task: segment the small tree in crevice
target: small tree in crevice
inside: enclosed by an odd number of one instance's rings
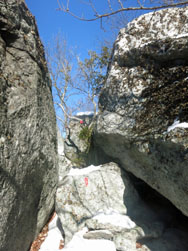
[[[98,95],[104,83],[106,76],[106,71],[108,63],[110,56],[110,49],[103,46],[100,53],[93,51],[89,51],[87,59],[81,60],[79,56],[69,48],[67,44],[67,40],[60,35],[58,35],[55,40],[53,48],[48,46],[47,50],[47,57],[48,65],[52,81],[53,89],[54,106],[55,106],[57,120],[59,121],[62,133],[65,133],[66,129],[68,126],[70,120],[73,119],[79,121],[81,120],[76,114],[81,111],[87,110],[88,108],[93,111],[93,121],[95,118],[97,113],[97,109]]]

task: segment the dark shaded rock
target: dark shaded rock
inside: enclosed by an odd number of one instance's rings
[[[96,145],[101,147],[105,153],[119,162],[121,166],[141,179],[167,198],[188,217],[188,114],[188,103],[187,99],[188,95],[188,80],[187,76],[188,72],[188,35],[187,31],[188,17],[188,7],[184,8],[177,8],[167,9],[144,15],[129,23],[127,29],[122,29],[119,34],[114,46],[114,50],[111,63],[109,67],[108,76],[105,86],[99,98],[99,104],[101,112],[98,116],[97,124],[94,137]]]
[[[0,204],[1,215],[0,242],[0,251],[9,251],[28,250],[30,244],[36,235],[45,223],[54,207],[54,198],[57,180],[56,159],[56,123],[51,92],[51,85],[44,55],[44,51],[38,33],[34,17],[31,14],[23,1],[17,1],[15,0],[5,1],[0,0],[0,5],[0,108],[0,185],[1,189],[0,194],[1,199]]]

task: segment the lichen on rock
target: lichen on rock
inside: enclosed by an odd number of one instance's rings
[[[99,98],[99,103],[100,111],[94,137],[96,145],[101,147],[107,155],[118,160],[124,168],[143,180],[166,197],[188,217],[188,198],[187,194],[188,174],[188,139],[187,135],[188,111],[188,87],[187,89],[188,80],[187,76],[188,72],[188,35],[187,31],[188,25],[188,7],[183,8],[176,8],[166,9],[143,15],[137,18],[128,24],[127,28],[121,30],[116,41],[115,41],[111,64],[109,66],[107,80]],[[177,126],[170,130],[175,121],[178,121],[181,126]]]

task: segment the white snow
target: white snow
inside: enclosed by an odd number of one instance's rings
[[[1,137],[0,140],[0,144],[3,144],[5,142],[5,138],[3,137]]]
[[[80,231],[75,234],[72,239],[63,250],[66,251],[116,251],[116,249],[115,245],[112,241],[108,240],[92,240],[84,239],[83,236],[88,230],[86,227]]]
[[[110,73],[113,77],[119,77],[121,73],[120,68],[119,70],[116,66],[115,68],[115,65],[112,65]]]
[[[56,215],[53,220],[49,223],[48,228],[48,234],[45,240],[42,244],[39,250],[40,251],[62,251],[59,249],[60,241],[64,239],[63,238],[61,233],[57,225],[58,216]]]
[[[132,88],[132,92],[134,96],[135,95],[137,97],[139,97],[145,88],[143,84],[143,81],[142,80],[138,80],[137,83],[137,85]]]
[[[85,116],[93,115],[95,113],[92,111],[87,111],[83,112],[79,112],[75,115],[78,116],[82,116],[87,115]]]
[[[84,239],[83,236],[88,230],[85,226],[85,228],[75,234],[72,239],[67,245],[64,249],[64,251],[115,251],[116,249],[115,245],[112,241],[103,239],[97,240],[92,240]],[[110,209],[106,212],[100,212],[92,219],[95,219],[101,223],[109,223],[115,226],[119,226],[128,229],[130,229],[136,226],[135,224],[128,216],[120,214],[112,209]]]
[[[58,145],[58,154],[64,156],[64,145]]]
[[[182,33],[184,34],[177,35],[176,38],[188,37],[188,33]]]
[[[91,166],[84,168],[80,169],[76,168],[71,168],[71,169],[68,174],[70,176],[86,175],[94,171],[95,171],[99,170],[101,166],[97,166],[91,165]]]
[[[140,47],[141,48],[145,46],[153,43],[153,41],[148,41],[150,42],[146,42],[139,45]]]
[[[119,47],[120,48],[124,48],[123,52],[124,50],[125,52],[129,50],[129,48],[127,46],[127,37],[124,37],[120,39],[121,40],[117,42],[119,43],[117,43]]]
[[[172,125],[168,127],[167,132],[169,132],[174,129],[177,128],[188,128],[188,123],[186,122],[179,123],[181,122],[177,119],[175,119],[173,124]]]
[[[115,211],[112,211],[110,210],[106,212],[100,212],[95,216],[92,218],[98,221],[100,223],[105,224],[110,223],[110,224],[115,226],[124,228],[129,229],[133,228],[137,225],[126,215],[123,215]]]

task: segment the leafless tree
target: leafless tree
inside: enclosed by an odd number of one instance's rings
[[[128,5],[127,1],[125,0],[102,0],[105,1],[108,9],[109,10],[105,11],[98,9],[96,5],[94,0],[85,0],[82,4],[89,6],[93,13],[93,14],[92,18],[91,16],[87,17],[86,13],[80,14],[82,15],[75,13],[72,9],[72,4],[74,4],[74,1],[68,0],[57,0],[59,6],[58,10],[65,12],[80,20],[85,21],[94,21],[98,19],[102,20],[104,18],[112,16],[121,12],[140,11],[138,10],[145,11],[152,11],[161,9],[165,8],[174,7],[184,6],[188,4],[188,1],[180,0],[139,0],[135,1],[133,5]],[[85,9],[83,5],[80,9]]]
[[[97,111],[97,102],[98,102],[97,98],[100,91],[103,86],[106,76],[106,72],[111,50],[107,47],[103,46],[100,53],[99,54],[94,51],[90,51],[88,52],[88,56],[89,57],[82,61],[78,58],[79,81],[79,83],[76,88],[82,92],[83,93],[84,93],[88,103],[92,104],[93,111],[94,113],[93,119],[94,121]]]
[[[68,47],[66,39],[59,33],[54,40],[52,47],[48,45],[46,51],[48,66],[51,77],[53,88],[53,92],[54,104],[56,112],[56,116],[61,125],[63,132],[68,125],[69,119],[75,119],[79,120],[77,117],[73,116],[74,111],[76,108],[72,105],[70,101],[73,96],[76,95],[74,88],[73,90],[74,76],[73,71],[74,65],[73,54],[72,50]]]
[[[53,89],[53,95],[55,108],[56,112],[56,116],[61,125],[62,132],[65,132],[68,125],[70,119],[80,120],[76,115],[78,112],[83,111],[88,109],[93,111],[93,119],[94,121],[97,111],[97,98],[98,92],[103,84],[106,73],[105,70],[107,66],[110,53],[107,47],[103,47],[101,54],[93,51],[88,52],[88,58],[81,60],[77,54],[73,50],[68,47],[67,40],[60,34],[58,34],[55,39],[53,46],[47,46],[46,52],[48,65],[52,81]],[[92,126],[92,122],[90,125]]]

